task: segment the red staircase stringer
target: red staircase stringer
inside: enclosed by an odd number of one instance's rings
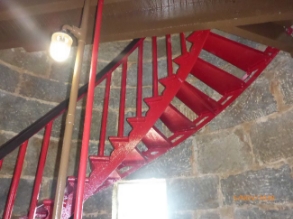
[[[144,117],[141,113],[135,117],[126,119],[132,127],[132,130],[127,137],[123,137],[123,127],[119,132],[118,137],[109,137],[114,149],[111,156],[90,156],[92,171],[89,177],[85,182],[85,186],[84,201],[88,198],[122,178],[127,176],[141,167],[167,152],[169,150],[174,147],[199,130],[213,119],[235,100],[262,72],[277,54],[279,50],[269,47],[264,52],[256,50],[222,37],[207,31],[198,31],[190,35],[187,39],[192,45],[189,51],[185,50],[186,47],[184,34],[180,34],[182,50],[182,55],[173,60],[179,67],[176,73],[173,75],[170,55],[171,49],[167,46],[168,70],[168,76],[158,81],[166,87],[161,96],[154,92],[153,97],[143,99],[149,107],[149,109]],[[198,58],[199,52],[203,49],[223,59],[229,63],[243,70],[247,74],[241,79],[237,78],[218,68]],[[73,213],[73,205],[75,197],[76,185],[76,177],[69,177],[64,202],[64,207],[62,213],[62,218],[66,219],[71,217]],[[222,95],[220,100],[214,100],[186,81],[186,79],[189,73]],[[171,103],[172,100],[175,96],[180,99],[183,103],[197,114],[198,117],[192,121],[179,112]],[[52,206],[52,202],[48,200],[43,202],[43,207],[37,208],[36,213],[39,217],[49,219]],[[111,74],[113,69],[123,63],[124,71],[128,70],[126,65],[128,56],[137,47],[142,48],[143,38],[125,56],[122,60],[113,67],[107,74],[103,76],[99,82],[107,77]],[[159,118],[173,134],[168,137],[161,133],[154,125]],[[144,143],[148,149],[147,151],[139,151],[137,146],[140,141]]]
[[[118,167],[136,147],[137,145],[149,131],[165,110],[179,90],[196,61],[210,32],[210,30],[194,32],[191,36],[186,39],[192,43],[190,51],[173,60],[175,62],[179,65],[179,67],[176,74],[169,76],[164,79],[169,81],[168,85],[166,86],[162,96],[148,98],[144,101],[149,105],[149,109],[144,118],[132,118],[128,120],[132,127],[132,130],[128,137],[120,139],[113,137],[110,140],[115,149],[112,153],[108,161],[104,162],[102,157],[95,157],[99,161],[93,164],[93,170],[90,175],[88,184],[86,184],[84,198],[85,200],[97,192],[101,186],[111,173],[118,168]]]
[[[127,119],[132,127],[132,131],[130,132],[128,137],[110,137],[109,139],[113,146],[114,150],[109,157],[91,156],[90,159],[92,171],[85,184],[84,193],[84,201],[104,188],[112,184],[117,180],[121,179],[121,175],[116,174],[116,170],[123,161],[127,160],[127,158],[133,156],[136,150],[135,148],[142,139],[146,135],[168,106],[179,90],[193,67],[210,33],[209,29],[204,31],[197,31],[190,35],[187,39],[192,45],[189,52],[183,54],[173,60],[179,66],[176,74],[170,74],[165,78],[161,79],[160,82],[166,86],[162,96],[146,98],[145,101],[150,108],[144,117],[136,117]],[[62,212],[62,218],[70,218],[73,213],[73,205],[76,186],[76,179],[73,178],[68,180],[67,190],[70,191],[65,194],[64,205]],[[138,169],[144,162],[132,169]]]
[[[149,106],[149,110],[145,117],[139,118],[135,117],[127,120],[133,128],[128,137],[113,137],[109,139],[115,148],[110,157],[91,156],[92,172],[85,186],[84,200],[112,184],[116,181],[130,174],[151,161],[155,159],[174,147],[199,130],[213,119],[235,100],[241,93],[249,87],[262,72],[277,54],[278,50],[268,47],[263,56],[257,63],[247,70],[246,78],[243,78],[245,85],[240,89],[223,96],[218,102],[221,103],[220,107],[213,113],[202,114],[200,117],[193,121],[194,126],[181,132],[178,132],[165,141],[171,146],[157,149],[158,155],[151,155],[146,153],[142,155],[137,151],[136,146],[147,134],[151,132],[155,123],[170,104],[172,100],[181,88],[187,76],[196,63],[199,54],[208,36],[213,34],[208,31],[194,32],[188,39],[192,44],[191,51],[180,56],[174,60],[179,66],[177,73],[160,80],[160,81],[166,88],[162,96],[148,98],[144,100]],[[142,158],[141,162],[131,164],[132,168],[124,174],[117,174],[118,167],[129,158],[130,161],[132,156],[138,156]],[[72,207],[67,201],[67,212]],[[69,200],[73,198],[73,192],[68,196]],[[159,130],[153,130],[155,134]]]

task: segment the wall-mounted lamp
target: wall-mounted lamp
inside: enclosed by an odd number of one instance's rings
[[[67,59],[68,59],[73,41],[72,37],[68,34],[60,31],[61,32],[56,32],[52,35],[50,47],[50,55],[55,61],[59,62],[63,62]]]

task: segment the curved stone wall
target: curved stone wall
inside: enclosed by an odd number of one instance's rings
[[[293,159],[293,60],[288,54],[281,52],[255,83],[231,106],[202,130],[179,146],[151,164],[132,175],[129,179],[135,179],[155,177],[167,179],[170,214],[170,218],[191,219],[291,218],[293,214],[293,180],[292,175]],[[0,50],[0,145],[12,137],[55,106],[68,95],[73,65],[74,50],[70,61],[64,64],[53,63],[44,52],[28,53],[21,49]],[[25,215],[29,203],[27,199],[32,189],[34,175],[41,144],[41,134],[30,141],[14,212],[14,215]],[[42,187],[41,198],[52,198],[61,145],[59,138],[62,134],[64,117],[59,119],[55,123]],[[111,203],[112,193],[111,188],[89,199],[84,206],[85,218],[111,218]],[[69,175],[76,174],[78,155],[83,117],[84,101],[78,104],[76,123],[71,155]],[[17,151],[14,151],[5,161],[0,174],[0,214],[2,214]],[[111,128],[108,134],[116,131],[115,123],[117,119],[118,103],[120,81],[117,73],[111,88],[110,115],[108,123]],[[101,116],[103,87],[97,89],[93,123],[94,128],[91,143],[91,153],[95,153],[97,149],[99,129],[97,118]],[[100,53],[100,69],[120,52],[127,42],[101,44]],[[135,78],[129,77],[127,100],[130,106],[135,98]],[[81,84],[86,82],[88,73],[91,47],[87,47]],[[159,40],[160,73],[166,68],[164,60],[164,40]],[[144,94],[148,95],[151,91],[149,76],[145,73],[144,84]],[[136,61],[135,56],[131,56],[129,60],[130,69],[135,75]],[[234,36],[228,36],[251,46],[261,48],[261,46]],[[150,42],[147,41],[145,51],[147,60],[152,59],[146,55],[150,48]],[[151,64],[145,64],[144,72],[151,72]],[[228,69],[232,67],[220,62],[216,64]],[[126,114],[131,115],[135,112],[129,107]],[[111,152],[111,146],[107,145],[107,153]],[[174,51],[179,52],[180,48],[174,47]],[[216,62],[211,56],[206,58]]]

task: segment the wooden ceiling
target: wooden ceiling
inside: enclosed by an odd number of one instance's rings
[[[157,35],[158,36],[170,33],[214,28],[221,29],[260,42],[267,44],[271,44],[287,51],[293,51],[293,46],[292,37],[285,34],[283,26],[292,24],[293,16],[293,0],[105,0],[104,6],[101,37],[102,42],[137,38],[141,37]],[[46,48],[50,39],[52,33],[61,29],[64,24],[79,26],[84,0],[2,0],[0,3],[0,49],[19,47],[23,47],[28,50],[38,50]],[[92,0],[92,7],[89,25],[88,43],[92,42],[93,29],[97,0]]]

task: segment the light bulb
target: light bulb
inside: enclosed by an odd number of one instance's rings
[[[57,32],[52,35],[50,47],[50,54],[53,59],[58,62],[63,62],[67,59],[68,59],[73,41],[70,35],[67,34],[63,32]]]

